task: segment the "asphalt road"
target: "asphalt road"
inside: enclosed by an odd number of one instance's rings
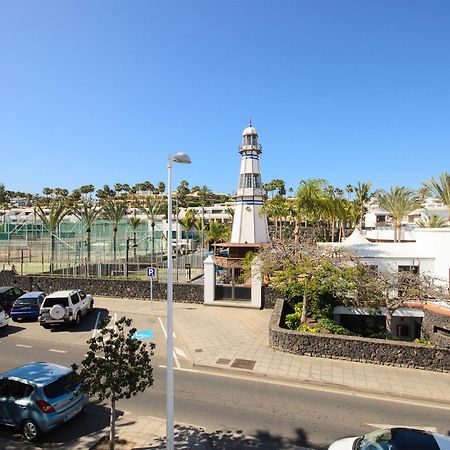
[[[399,425],[431,428],[445,434],[450,434],[449,409],[405,401],[395,401],[319,387],[290,384],[226,372],[203,372],[186,369],[190,365],[181,359],[181,368],[175,371],[175,421],[201,426],[209,430],[238,430],[248,434],[263,437],[265,441],[275,443],[282,438],[288,439],[295,445],[320,449],[325,448],[333,441],[344,436],[360,435],[379,426]],[[81,361],[87,349],[86,341],[95,334],[95,327],[99,317],[109,315],[112,323],[121,315],[105,308],[95,311],[84,319],[78,328],[64,328],[53,331],[43,329],[33,322],[14,324],[6,331],[0,331],[0,371],[34,360],[42,360],[67,365]],[[165,335],[157,318],[136,312],[134,323],[138,329],[152,328],[157,347],[153,362],[155,385],[133,399],[120,401],[118,406],[120,411],[165,418]],[[42,438],[42,445],[74,439],[82,433],[97,431],[108,424],[108,411],[105,406],[91,403],[83,414]],[[10,430],[0,428],[0,433],[16,437]]]

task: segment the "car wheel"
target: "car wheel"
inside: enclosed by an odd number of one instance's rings
[[[36,440],[39,436],[40,435],[40,431],[37,425],[31,420],[28,419],[23,422],[22,427],[22,431],[24,436],[27,441],[32,442]]]
[[[89,306],[89,312],[92,312],[93,310],[93,302],[91,302]]]
[[[80,318],[80,314],[78,313],[75,318],[74,324],[75,326],[79,325],[81,320]]]

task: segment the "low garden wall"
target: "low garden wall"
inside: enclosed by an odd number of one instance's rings
[[[76,289],[80,289],[93,295],[111,297],[125,298],[150,299],[150,281],[104,279],[98,278],[66,277],[27,275],[22,276],[10,271],[2,271],[0,274],[0,285],[15,285],[27,291],[36,290],[41,290],[48,293],[60,290]],[[174,283],[173,288],[173,297],[174,301],[182,303],[203,303],[203,284],[190,284]],[[167,284],[153,281],[153,300],[166,301],[167,295]]]
[[[150,282],[143,280],[124,280],[103,278],[69,277],[42,275],[19,275],[13,271],[0,271],[0,286],[15,285],[27,291],[40,290],[49,293],[60,290],[80,289],[95,296],[99,296],[150,300]],[[173,283],[173,302],[203,304],[204,299],[203,284],[185,283]],[[263,309],[273,309],[277,297],[276,290],[270,287],[262,286]],[[153,299],[157,301],[166,301],[167,295],[167,284],[153,281]]]
[[[288,307],[283,299],[278,299],[275,304],[269,327],[269,336],[270,344],[273,348],[294,354],[345,360],[386,365],[423,369],[444,372],[450,372],[450,349],[406,342],[388,341],[359,337],[336,335],[306,333],[286,329],[281,326],[284,322],[285,315],[289,312]]]

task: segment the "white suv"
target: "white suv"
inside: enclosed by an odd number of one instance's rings
[[[68,290],[55,292],[47,296],[41,306],[39,320],[40,325],[46,328],[54,324],[58,324],[69,323],[77,326],[80,322],[82,316],[93,310],[94,300],[90,294],[86,294],[80,290]]]

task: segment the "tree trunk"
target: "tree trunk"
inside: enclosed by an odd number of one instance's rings
[[[392,336],[392,318],[395,311],[395,309],[389,308],[387,308],[386,317],[386,337]]]
[[[51,256],[50,269],[50,273],[53,274],[56,258],[56,238],[53,232],[49,232],[51,233]]]
[[[115,406],[115,399],[111,398],[110,419],[110,424],[109,445],[109,450],[114,450],[115,440],[115,411],[116,407]]]
[[[91,229],[89,228],[88,227],[86,231],[87,235],[86,237],[87,253],[87,260],[89,264],[91,260]]]
[[[155,223],[153,220],[151,224],[152,232],[152,251],[151,262],[153,266],[154,258],[154,254],[155,246],[154,235]]]
[[[298,244],[299,240],[300,228],[299,219],[297,218],[295,219],[294,230],[294,240],[295,244]]]
[[[116,249],[117,233],[117,229],[115,226],[113,229],[113,259],[115,262],[116,258]]]
[[[135,230],[133,234],[134,235],[133,240],[134,252],[134,262],[136,262],[137,258],[137,234]]]
[[[306,323],[307,318],[307,314],[308,302],[306,294],[303,294],[303,301],[301,319],[301,323],[304,324]]]

